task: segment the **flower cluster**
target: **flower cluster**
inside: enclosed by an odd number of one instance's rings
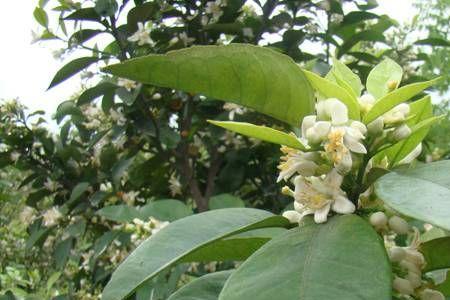
[[[137,245],[149,236],[157,233],[163,228],[167,226],[170,223],[166,221],[160,221],[150,216],[149,221],[145,222],[137,218],[133,219],[133,222],[125,225],[125,231],[132,232],[131,239],[134,244]]]
[[[384,212],[379,211],[371,215],[369,221],[375,229],[383,235],[387,251],[395,274],[393,282],[393,288],[395,292],[405,297],[409,297],[413,296],[423,300],[445,300],[444,296],[441,292],[428,288],[427,279],[424,277],[422,272],[426,265],[425,259],[423,255],[419,250],[420,242],[420,233],[417,228],[413,228],[402,218],[395,215],[388,218]],[[408,246],[402,247],[396,245],[396,237],[399,235],[411,235],[412,239]]]

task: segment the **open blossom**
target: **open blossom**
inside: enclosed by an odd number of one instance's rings
[[[137,42],[139,46],[141,46],[147,44],[152,45],[153,41],[150,36],[150,30],[146,28],[145,29],[144,23],[140,22],[136,25],[138,25],[138,29],[132,36],[128,37],[128,41],[133,42]]]
[[[341,188],[343,177],[334,170],[333,170],[325,176],[317,177],[304,177],[300,175],[294,178],[295,191],[292,191],[285,188],[284,191],[294,197],[295,210],[298,214],[298,220],[300,220],[307,215],[314,214],[314,219],[316,223],[322,223],[326,222],[330,210],[343,214],[349,214],[355,212],[355,205],[348,199],[346,194]]]
[[[24,224],[30,224],[33,220],[35,216],[35,214],[34,216],[35,210],[31,207],[27,206],[26,205],[20,214],[19,217],[20,222]]]
[[[318,157],[317,153],[311,152],[303,152],[299,150],[287,147],[282,145],[281,150],[285,155],[280,158],[282,162],[279,164],[278,168],[280,171],[277,181],[278,182],[284,179],[286,181],[296,173],[297,173],[303,176],[313,176],[318,166],[314,161]]]
[[[222,0],[217,0],[215,1],[210,1],[206,3],[205,12],[212,15],[212,19],[217,21],[223,14],[222,6],[225,4]]]
[[[247,110],[243,107],[239,105],[232,103],[225,103],[222,108],[228,111],[229,111],[229,116],[228,114],[229,120],[234,120],[234,118],[236,114],[241,115],[245,113],[246,111]]]
[[[46,182],[44,183],[44,187],[51,192],[55,192],[61,186],[58,182],[54,181],[50,178],[47,178]]]
[[[111,108],[109,112],[111,119],[117,123],[117,125],[122,126],[126,123],[126,119],[123,113],[123,109],[124,108],[120,107],[116,110],[115,110]]]
[[[169,181],[169,188],[172,196],[181,195],[182,193],[182,185],[179,180],[179,177],[178,177],[173,174],[170,178]]]
[[[43,215],[43,222],[44,226],[49,227],[56,225],[58,221],[62,216],[61,212],[59,211],[57,207],[52,207],[52,208],[47,210]]]
[[[117,82],[118,85],[122,87],[123,87],[129,91],[137,87],[137,82],[124,78],[119,78]]]

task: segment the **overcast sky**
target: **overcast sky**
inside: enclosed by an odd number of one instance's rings
[[[45,109],[49,117],[54,112],[58,104],[66,99],[73,93],[79,89],[79,78],[73,78],[46,92],[46,90],[53,76],[59,68],[65,63],[57,60],[53,56],[53,51],[58,50],[58,43],[31,44],[32,36],[30,31],[39,29],[32,16],[33,9],[38,0],[15,0],[13,1],[5,1],[0,12],[0,26],[2,41],[0,52],[1,67],[0,76],[0,99],[18,98],[31,110]],[[410,0],[378,0],[380,7],[376,9],[377,13],[386,14],[400,22],[407,22],[414,16],[415,12]]]

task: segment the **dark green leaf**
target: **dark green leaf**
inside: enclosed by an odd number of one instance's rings
[[[68,20],[74,20],[79,21],[77,20],[88,21],[95,21],[100,22],[101,18],[98,13],[97,13],[93,7],[89,7],[91,8],[83,8],[75,11],[65,18],[63,19]]]
[[[73,244],[73,238],[66,238],[68,239],[64,240],[57,244],[53,255],[54,255],[55,264],[57,269],[60,269],[64,267],[70,255],[70,251],[71,251]]]
[[[440,46],[449,47],[450,45],[450,41],[440,38],[428,38],[420,40],[419,40],[414,43],[414,44],[421,45]]]
[[[226,208],[239,207],[245,207],[245,204],[241,198],[234,196],[230,194],[222,194],[211,197],[209,201],[209,207],[211,210],[218,209]]]
[[[139,211],[140,219],[148,221],[149,217],[153,217],[161,221],[167,221],[172,222],[179,219],[192,215],[192,210],[179,200],[171,199],[160,199],[162,200],[153,201],[140,208]]]
[[[53,87],[71,77],[99,60],[99,58],[95,57],[83,57],[74,60],[68,63],[59,70],[55,75],[51,82],[49,87],[47,88],[49,89]]]
[[[111,205],[113,206],[108,206],[104,207],[96,212],[96,214],[101,216],[109,220],[119,222],[130,222],[134,219],[140,217],[139,211],[134,207],[125,205]]]
[[[38,23],[44,27],[48,28],[48,18],[47,14],[44,9],[40,7],[36,7],[33,13],[33,15],[35,19]]]
[[[450,237],[441,237],[443,238],[434,239],[424,243],[420,245],[420,252],[422,252],[425,258],[426,264],[425,268],[425,272],[441,269],[445,269],[450,268]]]

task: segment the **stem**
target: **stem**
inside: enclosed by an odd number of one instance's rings
[[[369,162],[371,157],[368,152],[368,154],[364,156],[360,166],[358,172],[355,184],[350,196],[350,200],[355,204],[357,204],[360,195],[362,191],[364,175],[365,175],[365,171]]]

